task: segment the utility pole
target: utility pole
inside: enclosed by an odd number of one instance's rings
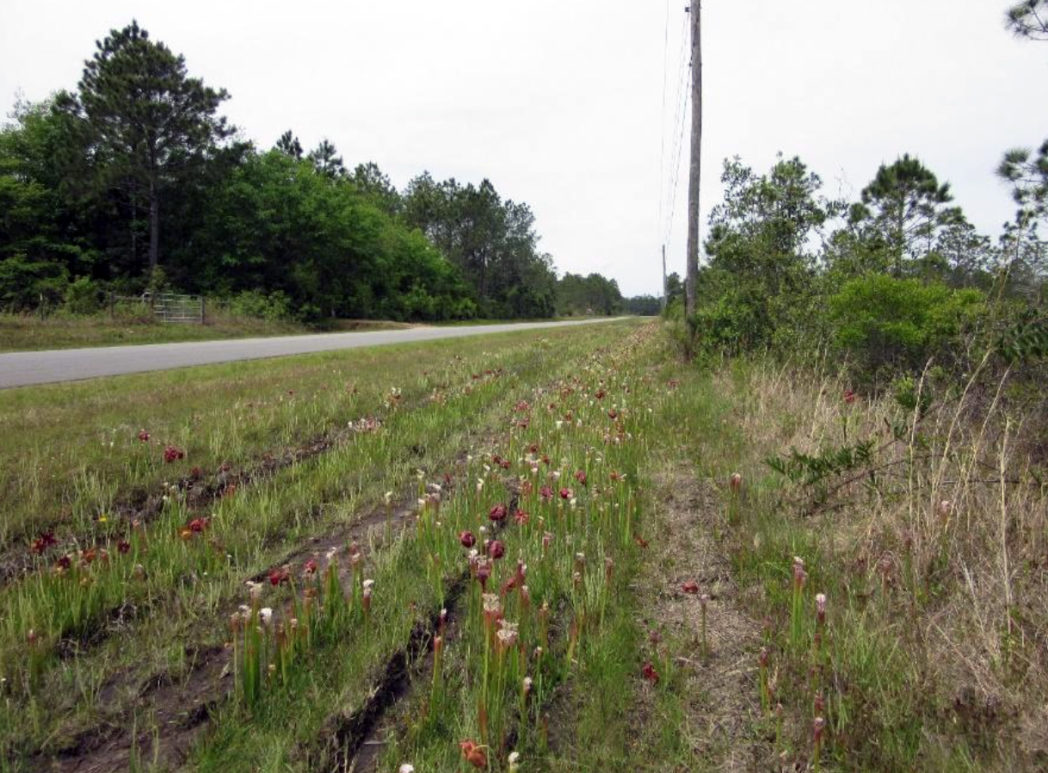
[[[698,267],[699,243],[699,221],[702,119],[702,70],[701,47],[701,0],[692,0],[688,11],[691,15],[692,118],[688,219],[686,290],[686,300],[685,309],[686,319],[691,320],[696,312],[696,290]]]
[[[666,252],[665,243],[662,246],[662,299],[661,308],[665,310],[668,303],[668,293],[666,267]]]

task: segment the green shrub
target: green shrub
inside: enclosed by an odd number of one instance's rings
[[[946,365],[957,364],[961,350],[961,337],[984,312],[984,295],[976,290],[953,290],[940,283],[924,283],[914,279],[900,279],[878,274],[847,282],[829,301],[828,312],[838,346],[851,357],[861,376],[875,381],[887,374],[918,371],[932,357]]]
[[[258,290],[241,292],[228,300],[228,309],[233,315],[263,319],[270,321],[277,321],[292,319],[291,302],[287,295],[280,291],[276,291],[268,294]]]
[[[89,277],[84,276],[76,279],[65,288],[64,307],[67,312],[78,315],[88,315],[99,311],[102,305],[102,291],[98,284]]]

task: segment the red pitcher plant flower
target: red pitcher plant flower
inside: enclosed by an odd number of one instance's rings
[[[499,523],[507,517],[508,510],[505,504],[500,503],[491,508],[489,512],[489,519],[493,522]]]
[[[644,678],[651,682],[653,685],[658,683],[659,679],[659,675],[654,665],[649,660],[643,664],[641,672]]]
[[[164,448],[163,456],[165,463],[170,463],[182,459],[186,456],[184,451],[172,445],[169,445]]]
[[[476,537],[471,531],[466,530],[459,532],[459,540],[461,545],[465,548],[472,548],[476,543]]]
[[[290,581],[290,567],[287,565],[270,570],[268,574],[268,580],[272,586],[277,586],[289,583]]]
[[[682,584],[681,588],[684,593],[690,594],[694,595],[698,593],[699,589],[698,583],[694,580],[690,580]]]
[[[464,760],[477,769],[487,767],[487,760],[485,747],[477,744],[471,740],[465,740],[459,743]]]

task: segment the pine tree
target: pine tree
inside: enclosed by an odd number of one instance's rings
[[[79,86],[79,102],[93,135],[96,157],[112,178],[135,199],[143,192],[148,208],[149,234],[149,266],[151,271],[159,265],[160,203],[163,186],[177,178],[178,171],[208,156],[218,142],[234,132],[216,112],[221,102],[228,98],[227,91],[207,88],[200,79],[187,77],[184,57],[172,53],[164,44],[150,40],[148,32],[133,22],[122,30],[112,30],[106,39],[96,43],[97,51],[86,63]]]

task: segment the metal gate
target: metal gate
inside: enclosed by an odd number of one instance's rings
[[[204,319],[204,299],[200,296],[184,295],[169,293],[159,293],[152,300],[153,312],[157,319],[166,322],[203,324]]]

